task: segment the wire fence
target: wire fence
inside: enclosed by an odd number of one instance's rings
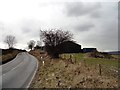
[[[92,66],[93,67],[94,66],[100,75],[107,75],[115,77],[120,77],[119,73],[118,73],[120,69],[120,68],[112,66],[107,65],[109,66],[105,65],[96,63],[97,64],[93,63],[95,64],[88,64],[85,59],[81,60],[77,60],[77,58],[76,58],[71,55],[69,56],[68,54],[67,56],[65,55],[61,56],[65,59],[66,59],[71,62],[73,64],[77,62],[78,61],[84,65],[86,67],[91,67]],[[66,57],[67,57],[68,58],[66,58]]]

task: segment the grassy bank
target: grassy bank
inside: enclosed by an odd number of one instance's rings
[[[98,64],[105,65],[109,67],[113,66],[116,67],[117,67],[117,60],[112,59],[96,58],[90,58],[86,56],[87,55],[82,53],[76,54],[68,54],[60,55],[63,57],[59,59],[51,59],[47,56],[44,54],[40,54],[39,50],[37,51],[35,51],[29,52],[33,55],[38,59],[39,63],[39,67],[36,75],[30,87],[33,88],[117,88],[118,86],[118,74],[117,72],[113,72],[109,71],[110,68],[105,69],[102,67],[101,69]],[[44,64],[41,62],[44,61]],[[42,56],[42,60],[41,58]]]
[[[1,52],[2,50],[0,57],[0,64],[4,64],[14,59],[18,53],[23,52],[26,50],[13,49],[2,49]]]

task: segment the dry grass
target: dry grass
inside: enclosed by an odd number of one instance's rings
[[[83,88],[117,88],[118,86],[118,76],[115,77],[113,76],[108,75],[103,72],[102,71],[102,75],[99,74],[99,67],[97,65],[93,65],[91,66],[86,64],[82,62],[77,62],[77,63],[73,61],[72,63],[71,60],[65,59],[58,59],[60,60],[51,59],[44,54],[40,54],[40,51],[31,51],[30,53],[36,57],[38,59],[39,63],[39,67],[35,77],[32,83],[31,84],[30,88],[76,88],[74,87]],[[42,60],[46,61],[43,67]],[[42,57],[43,57],[43,59],[39,58]]]

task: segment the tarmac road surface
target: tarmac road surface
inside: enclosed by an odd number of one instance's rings
[[[22,53],[19,53],[16,57],[16,58],[9,62],[5,64],[0,66],[0,69],[1,69],[2,68],[2,72],[1,74],[1,70],[0,71],[0,81],[2,78],[2,82],[0,82],[0,89],[3,88],[28,88],[33,78],[34,77],[38,67],[38,63],[36,58],[35,57],[31,55],[26,52]]]

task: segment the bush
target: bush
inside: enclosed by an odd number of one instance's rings
[[[89,58],[90,57],[97,58],[103,58],[112,59],[113,58],[110,54],[102,52],[100,52],[94,51],[96,52],[92,52],[88,53]]]

